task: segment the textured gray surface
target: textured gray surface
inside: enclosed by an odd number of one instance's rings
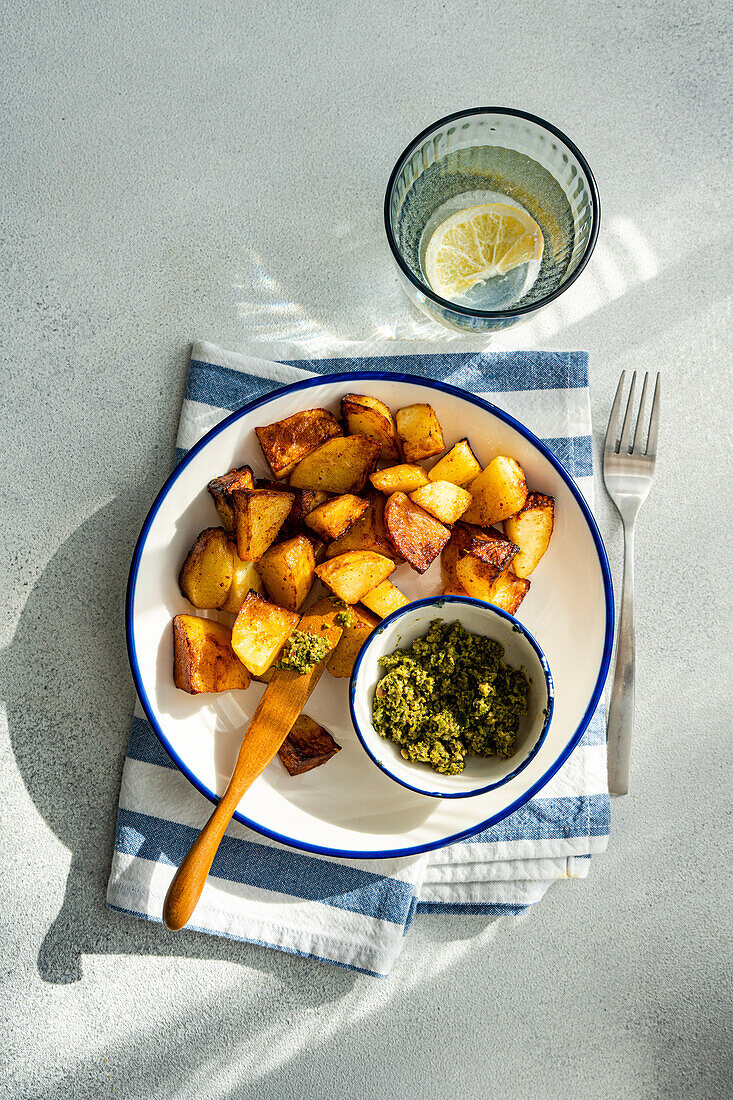
[[[731,528],[715,501],[730,496],[729,211],[724,160],[725,6],[721,3],[516,2],[499,8],[466,2],[213,3],[59,3],[7,7],[3,27],[5,140],[2,307],[4,321],[2,547],[4,571],[1,671],[7,714],[2,739],[3,1096],[42,1098],[330,1097],[715,1097],[730,1094],[729,911],[726,883],[730,710],[720,671],[729,664],[730,588],[721,548]],[[639,699],[632,796],[614,805],[612,846],[585,881],[558,885],[522,920],[428,917],[415,923],[394,976],[383,982],[276,953],[187,933],[176,936],[103,908],[116,796],[132,701],[121,623],[127,566],[138,529],[171,460],[188,342],[334,334],[361,339],[389,326],[401,337],[425,332],[398,293],[379,222],[383,185],[399,149],[425,124],[450,110],[483,102],[514,104],[552,119],[578,141],[595,169],[604,201],[603,235],[592,265],[558,308],[503,337],[503,346],[582,347],[591,351],[594,416],[600,434],[620,368],[663,367],[665,384],[662,453],[655,488],[642,514],[638,543]],[[620,561],[619,524],[603,499],[598,513],[615,569]]]

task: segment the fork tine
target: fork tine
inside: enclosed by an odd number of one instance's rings
[[[604,451],[611,451],[615,452],[618,438],[618,433],[619,417],[624,384],[625,380],[625,370],[621,373],[609,418],[604,447]]]
[[[619,447],[619,453],[629,453],[630,447],[632,430],[633,408],[637,372],[635,370],[633,373],[624,422]]]
[[[649,376],[649,372],[645,372],[637,422],[632,447],[632,452],[643,453],[641,449],[642,441],[642,434],[646,423],[646,419],[644,414]]]
[[[653,402],[652,406],[646,453],[649,457],[654,458],[656,457],[660,415],[661,391],[661,377],[658,371],[656,379]]]

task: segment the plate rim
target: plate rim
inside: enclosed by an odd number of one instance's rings
[[[611,573],[605,546],[595,519],[582,493],[562,464],[544,443],[524,425],[508,413],[478,395],[442,381],[402,372],[372,370],[336,372],[313,376],[276,388],[233,411],[204,435],[175,466],[157,494],[141,528],[132,556],[125,601],[125,625],[127,652],[136,692],[147,718],[164,749],[176,766],[200,793],[215,805],[220,797],[204,785],[179,756],[160,726],[143,685],[135,645],[133,623],[136,584],[148,533],[169,490],[200,451],[213,439],[245,415],[286,395],[321,386],[349,381],[393,381],[420,385],[473,404],[508,424],[536,448],[556,470],[576,500],[590,531],[601,571],[606,611],[604,643],[597,679],[587,707],[576,729],[565,748],[535,783],[511,804],[482,822],[440,840],[398,848],[367,852],[312,844],[286,835],[255,822],[235,809],[234,819],[255,832],[294,849],[317,855],[359,860],[386,859],[417,855],[443,848],[476,835],[503,820],[529,801],[550,781],[574,750],[587,728],[600,700],[609,670],[613,645],[615,613]]]

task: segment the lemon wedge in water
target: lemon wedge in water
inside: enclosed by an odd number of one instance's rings
[[[426,276],[433,290],[443,297],[451,299],[464,294],[477,284],[496,275],[502,275],[521,264],[531,260],[541,260],[544,244],[542,232],[537,222],[522,209],[502,203],[490,203],[471,207],[458,212],[439,225],[430,239],[425,256]]]

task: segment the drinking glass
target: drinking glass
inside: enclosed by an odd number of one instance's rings
[[[510,326],[557,298],[580,274],[592,254],[599,230],[600,212],[598,190],[589,165],[578,148],[556,127],[531,114],[502,107],[481,107],[451,115],[429,126],[410,143],[395,165],[386,190],[384,211],[387,237],[405,290],[412,302],[428,316],[451,329],[470,332],[490,332]],[[435,229],[453,214],[468,207],[497,202],[523,208],[538,224],[545,239],[541,261],[532,260],[484,281],[453,301],[443,298],[431,288],[424,270],[426,248]]]

